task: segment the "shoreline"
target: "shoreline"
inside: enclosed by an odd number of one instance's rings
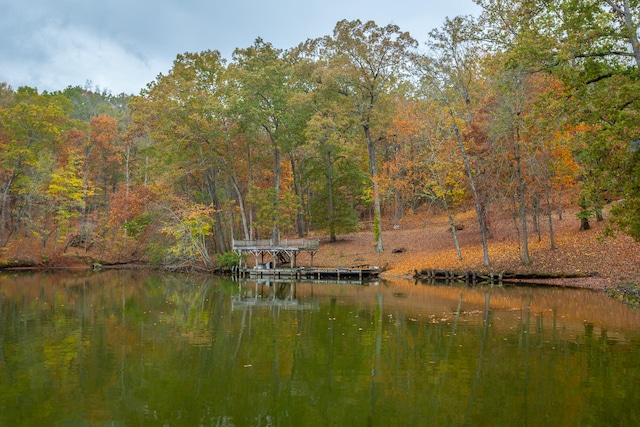
[[[613,287],[634,285],[632,280],[621,280],[593,275],[595,276],[573,277],[511,278],[502,280],[503,284],[511,285],[540,286],[551,286],[594,290],[604,292]],[[101,263],[97,262],[92,264],[80,263],[71,263],[67,265],[51,265],[27,263],[12,263],[8,265],[0,265],[0,272],[60,272],[112,270],[159,270],[172,271],[166,266],[157,266],[138,262],[134,263]],[[378,278],[391,280],[395,279],[406,280],[427,281],[429,278],[409,274],[389,273],[381,272]],[[194,271],[199,274],[214,274],[227,275],[228,273],[217,271],[202,271]],[[541,276],[563,276],[555,273],[541,273]],[[446,279],[434,278],[435,282]],[[516,271],[515,274],[522,273]]]

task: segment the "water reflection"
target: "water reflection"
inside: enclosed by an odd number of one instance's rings
[[[0,425],[256,425],[492,425],[640,425],[638,386],[640,382],[640,313],[595,292],[570,289],[430,286],[405,281],[381,282],[370,286],[328,283],[239,282],[207,277],[127,272],[72,274],[0,275]]]
[[[238,284],[238,293],[232,296],[232,310],[251,308],[263,308],[293,310],[319,310],[319,301],[317,298],[307,297],[301,300],[297,296],[296,292],[297,286],[297,282],[274,281],[266,279],[260,279],[249,282],[243,281]]]

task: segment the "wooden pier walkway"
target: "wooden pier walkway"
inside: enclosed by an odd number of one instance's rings
[[[377,278],[380,270],[374,266],[361,266],[359,267],[314,268],[294,267],[296,268],[243,268],[239,269],[235,272],[237,276],[251,278],[299,279],[320,280],[325,280],[329,279],[338,281],[345,280],[359,280],[359,281]]]

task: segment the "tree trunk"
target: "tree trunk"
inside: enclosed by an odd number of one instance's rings
[[[82,195],[83,200],[79,233],[82,241],[86,242],[90,241],[88,227],[88,209],[89,179],[89,165],[91,153],[93,149],[93,144],[86,144],[84,152],[84,161],[82,185]],[[127,150],[125,158],[126,162],[126,171],[127,185],[128,183],[129,176],[128,174],[129,150]],[[87,243],[85,243],[84,248],[86,253],[88,249]]]
[[[546,191],[546,195],[547,213],[549,225],[550,247],[552,250],[556,250],[555,241],[553,223],[552,216],[552,212],[550,198],[549,189],[547,185]]]
[[[463,260],[460,247],[459,242],[457,236],[457,232],[455,224],[454,219],[449,209],[445,198],[443,196],[441,199],[441,203],[446,213],[449,223],[454,242],[457,254],[458,260]]]
[[[375,156],[375,147],[371,135],[369,127],[365,125],[363,125],[367,143],[369,159],[370,171],[372,182],[372,186],[374,209],[374,238],[376,243],[375,250],[377,252],[383,252],[382,228],[381,209],[381,204],[377,176],[377,170]]]
[[[243,235],[245,240],[250,240],[250,235],[247,218],[246,211],[244,204],[244,199],[241,191],[239,187],[238,181],[234,170],[231,180],[232,186],[238,200],[238,204],[240,211],[243,230]]]
[[[580,208],[582,209],[581,211],[578,215],[581,221],[579,231],[585,231],[590,229],[589,219],[589,213],[587,207],[588,206],[587,202],[585,198],[582,198],[579,204]]]
[[[207,188],[214,210],[214,225],[219,253],[223,253],[227,251],[227,245],[224,236],[222,224],[222,219],[220,213],[219,199],[217,194],[216,181],[215,167],[211,167],[206,175]]]
[[[622,9],[614,0],[605,0],[607,4],[613,8],[616,13],[618,13],[624,22],[627,30],[627,38],[632,51],[637,68],[640,69],[640,42],[638,39],[638,29],[636,25],[634,25],[632,12],[629,0],[624,0]]]
[[[331,154],[329,151],[327,154],[327,176],[328,206],[328,217],[330,240],[332,243],[337,241],[335,227],[335,211],[333,187],[333,163],[331,158]]]
[[[404,213],[402,198],[399,191],[396,189],[394,189],[394,228],[398,228],[399,226],[399,220],[403,217]]]
[[[2,197],[1,211],[0,226],[0,247],[4,248],[7,245],[9,237],[12,234],[7,231],[8,218],[9,192],[16,175],[15,168],[3,190]]]
[[[6,227],[8,220],[7,208],[8,204],[8,192],[9,186],[8,184],[3,192],[2,199],[1,211],[0,228],[0,247],[4,248],[7,244],[8,238],[7,234]]]
[[[290,160],[292,171],[294,187],[294,190],[301,203],[297,209],[296,220],[296,229],[298,237],[300,238],[304,237],[305,233],[305,220],[304,211],[302,203],[303,197],[300,181],[299,174],[296,167],[295,157],[293,153],[290,153]]]
[[[127,145],[125,152],[125,203],[128,204],[129,191],[130,187],[130,162],[131,146]],[[127,228],[123,226],[123,255],[126,256],[128,235]]]
[[[253,160],[252,154],[251,145],[247,143],[247,153],[246,153],[248,160],[248,182],[249,188],[253,180],[253,165],[252,158]],[[254,234],[253,223],[254,218],[253,205],[249,203],[249,211],[247,216],[249,228],[248,228],[250,239],[254,238]]]
[[[454,129],[458,143],[459,148],[461,153],[470,185],[474,201],[475,207],[480,229],[483,249],[483,256],[484,266],[489,266],[489,262],[488,247],[486,233],[486,224],[483,218],[484,218],[483,210],[480,203],[480,199],[475,184],[473,173],[468,156],[467,155],[459,129],[455,121],[455,116],[449,107],[449,112],[454,122]]]
[[[581,218],[581,222],[579,230],[581,231],[585,231],[590,229],[590,224],[588,218]]]
[[[532,210],[533,232],[537,234],[538,242],[542,241],[541,240],[540,213],[540,195],[536,193],[531,196]]]
[[[279,228],[278,224],[279,220],[279,201],[280,179],[281,174],[280,155],[280,150],[275,141],[273,142],[274,148],[274,214],[273,221],[272,236],[273,242],[277,244],[279,241]]]
[[[530,265],[531,261],[528,248],[528,239],[527,224],[525,198],[525,186],[523,176],[521,161],[521,153],[519,141],[520,141],[519,131],[516,126],[514,145],[514,154],[516,162],[516,166],[519,194],[519,203],[520,217],[522,229],[523,249],[523,260],[526,265]]]

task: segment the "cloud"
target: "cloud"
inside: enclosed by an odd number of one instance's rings
[[[164,33],[169,40],[171,32],[159,31],[155,26],[159,22],[167,24],[171,17],[149,20],[150,15],[134,1],[129,6],[122,1],[96,3],[67,1],[51,4],[47,1],[31,1],[17,7],[15,2],[9,2],[6,14],[0,17],[0,24],[4,30],[0,36],[0,56],[2,60],[0,71],[0,81],[5,81],[15,88],[25,85],[48,91],[60,90],[69,86],[84,85],[86,81],[91,81],[93,85],[116,92],[136,93],[157,75],[171,64],[171,57],[159,59],[168,43],[161,38]],[[137,15],[144,19],[136,20]]]
[[[153,59],[145,56],[134,48],[130,48],[111,39],[103,37],[83,29],[50,25],[41,28],[32,34],[26,45],[30,52],[10,58],[5,64],[4,73],[11,86],[36,86],[41,90],[60,90],[70,86],[83,85],[88,81],[92,81],[92,86],[107,89],[114,88],[129,92],[130,88],[143,87],[149,80],[149,75],[163,66]]]
[[[252,0],[237,0],[230,2],[203,0],[113,0],[109,1],[73,0],[4,0],[0,26],[4,30],[0,34],[0,79],[15,88],[24,85],[48,91],[62,90],[68,86],[84,85],[87,80],[114,93],[137,93],[160,74],[168,72],[177,54],[215,49],[229,60],[234,49],[248,47],[259,37],[281,49],[291,48],[308,39],[331,34],[336,23],[343,19],[374,20],[378,25],[397,24],[402,31],[409,31],[421,44],[426,40],[428,31],[442,24],[446,15],[455,16],[473,9],[472,0],[441,1],[415,0],[354,0],[350,1],[330,0],[316,1],[274,0],[267,2]]]

